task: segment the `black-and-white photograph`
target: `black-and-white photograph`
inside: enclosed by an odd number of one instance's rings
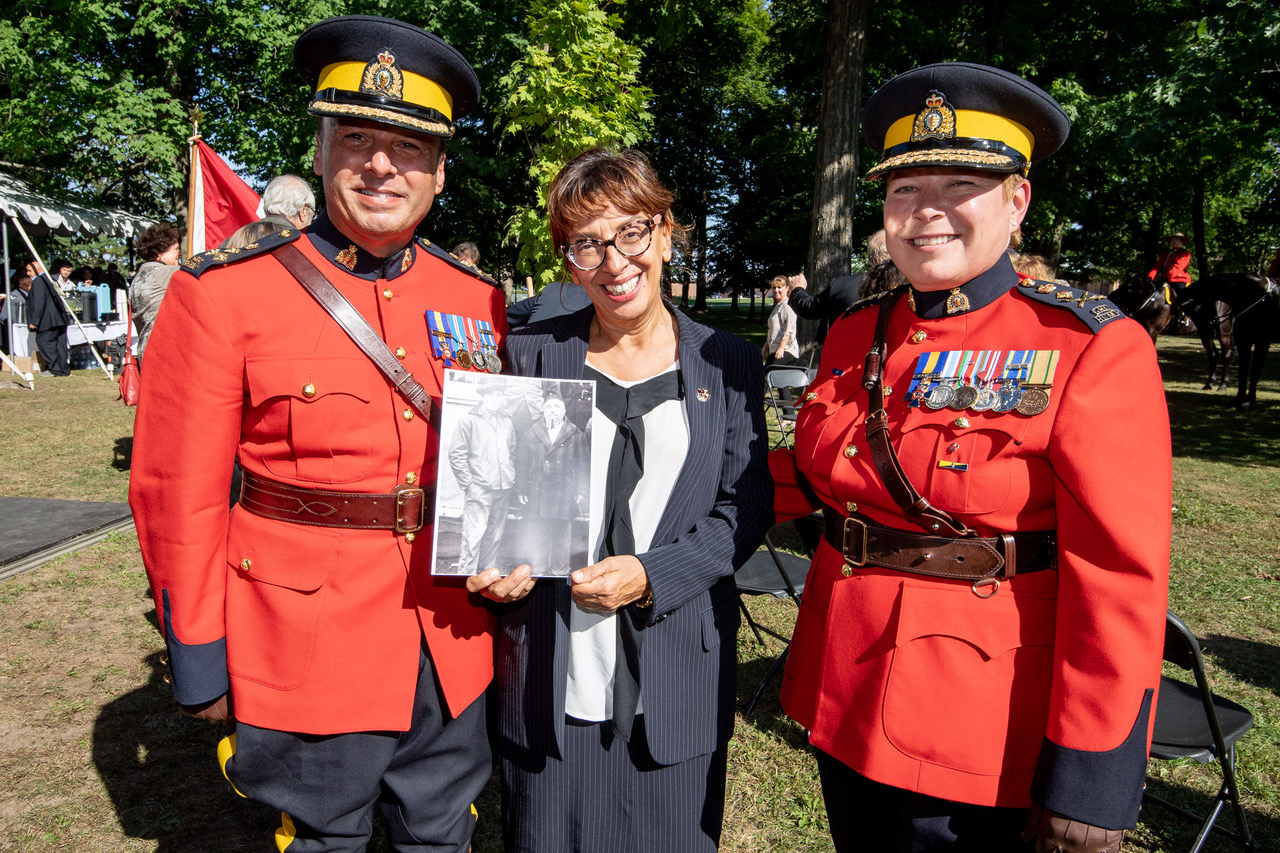
[[[444,376],[434,526],[434,574],[473,575],[493,567],[506,574],[522,564],[530,565],[534,577],[563,577],[587,565],[591,499],[591,422],[595,382],[528,378],[448,370]]]

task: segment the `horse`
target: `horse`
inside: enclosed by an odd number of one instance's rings
[[[1179,313],[1189,317],[1194,324],[1208,358],[1208,376],[1202,389],[1211,389],[1217,380],[1218,390],[1225,390],[1231,354],[1234,350],[1229,319],[1219,315],[1219,310],[1212,300],[1205,302],[1188,298],[1184,292],[1174,291],[1175,298],[1172,304],[1167,300],[1164,286],[1145,279],[1129,279],[1110,294],[1109,298],[1121,311],[1144,327],[1154,343],[1159,335],[1174,328]],[[1216,370],[1221,364],[1221,376]]]
[[[1204,277],[1187,288],[1186,299],[1202,304],[1225,303],[1231,308],[1235,342],[1238,354],[1238,386],[1234,406],[1247,411],[1256,406],[1256,389],[1270,345],[1280,341],[1280,297],[1271,281],[1261,276],[1245,273],[1224,273]]]
[[[1144,327],[1150,336],[1154,345],[1160,334],[1170,326],[1174,316],[1174,308],[1165,298],[1163,288],[1143,279],[1131,279],[1124,282],[1115,290],[1108,297],[1121,311]]]
[[[1226,390],[1230,363],[1235,352],[1232,317],[1230,307],[1221,302],[1188,298],[1184,292],[1176,295],[1177,308],[1192,321],[1208,359],[1208,375],[1202,390],[1213,389],[1216,381],[1218,391]]]

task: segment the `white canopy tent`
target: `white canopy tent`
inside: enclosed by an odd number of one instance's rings
[[[32,236],[70,236],[81,233],[114,235],[124,238],[130,237],[153,224],[151,220],[116,210],[107,210],[73,202],[55,200],[33,189],[18,177],[0,171],[0,235],[2,239],[4,266],[4,292],[8,301],[12,266],[10,255],[9,226],[13,225],[32,256],[48,269],[31,241]],[[16,318],[11,310],[9,341],[17,340]],[[10,371],[19,372],[5,353],[0,354]],[[94,349],[94,354],[106,374],[111,374]],[[77,319],[76,324],[86,339],[88,335]],[[30,373],[22,377],[30,384]]]

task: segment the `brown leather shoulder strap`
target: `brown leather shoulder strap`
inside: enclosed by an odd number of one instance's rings
[[[291,244],[285,244],[270,253],[294,276],[366,355],[392,383],[395,388],[422,417],[430,419],[432,412],[432,400],[425,390],[394,355],[378,334],[328,279],[301,251]]]
[[[934,507],[918,492],[906,476],[890,440],[888,418],[884,407],[883,370],[887,357],[885,342],[890,314],[903,292],[899,290],[880,304],[871,350],[867,354],[864,366],[864,386],[868,393],[868,415],[866,421],[866,434],[876,469],[889,494],[910,519],[931,533],[947,532],[956,536],[974,536],[974,532],[942,510]]]

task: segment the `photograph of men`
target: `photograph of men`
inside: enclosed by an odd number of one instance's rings
[[[495,567],[505,575],[520,566],[529,566],[534,577],[563,576],[586,566],[590,503],[590,422],[594,392],[593,382],[551,380],[446,370],[441,409],[441,452],[438,464],[434,535],[434,573],[438,575],[474,575]]]
[[[462,418],[449,445],[448,462],[455,478],[464,491],[461,545],[457,568],[458,574],[474,574],[483,569],[496,566],[515,478],[514,452],[515,436],[514,426],[505,411],[506,391],[500,384],[480,384],[480,401],[474,410]]]

